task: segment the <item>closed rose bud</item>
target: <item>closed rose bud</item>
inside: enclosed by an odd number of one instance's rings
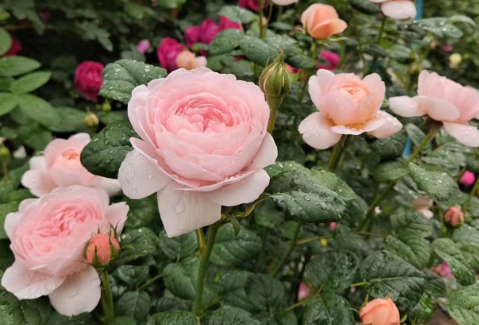
[[[398,310],[396,306],[392,300],[388,298],[389,299],[376,299],[369,302],[366,306],[361,309],[360,314],[363,324],[382,325],[400,325],[400,315]]]
[[[10,151],[6,146],[2,144],[0,147],[0,158],[4,159],[8,159],[8,158],[10,155]]]
[[[466,171],[461,178],[460,182],[464,185],[466,186],[470,186],[474,184],[475,182],[475,174],[469,171]]]
[[[445,217],[445,221],[449,223],[454,227],[458,227],[464,224],[465,218],[463,213],[459,207],[450,207],[448,211],[446,212]]]
[[[96,114],[90,112],[89,114],[88,112],[84,119],[84,122],[86,126],[92,128],[98,126],[99,122],[99,120]]]
[[[85,61],[80,64],[77,68],[75,72],[74,82],[75,88],[87,98],[92,101],[96,101],[102,84],[102,74],[104,68],[102,64],[97,62],[91,61]]]
[[[105,264],[109,262],[111,258],[111,245],[119,252],[120,248],[118,241],[113,237],[108,234],[96,234],[91,240],[88,245],[86,252],[86,261],[90,264],[94,262],[95,252],[99,263]]]
[[[334,7],[322,4],[313,4],[302,14],[301,21],[304,27],[310,36],[316,39],[325,39],[342,32],[347,28],[347,23],[340,19]]]
[[[290,91],[291,87],[291,80],[289,76],[287,67],[283,61],[283,52],[275,60],[275,61],[266,67],[263,71],[260,77],[259,84],[260,88],[267,96],[280,97],[284,96]]]
[[[455,68],[459,67],[459,66],[462,62],[462,58],[461,54],[457,53],[453,53],[449,58],[449,65],[451,68]]]

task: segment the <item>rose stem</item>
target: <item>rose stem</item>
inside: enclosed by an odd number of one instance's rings
[[[113,298],[108,275],[108,270],[109,269],[105,268],[101,271],[101,280],[103,285],[102,290],[103,292],[101,297],[103,310],[104,310],[106,324],[114,320],[114,311]]]
[[[287,261],[296,247],[297,247],[296,243],[298,235],[299,235],[301,227],[301,223],[299,221],[296,230],[294,236],[290,243],[290,245],[289,249],[286,254],[275,269],[271,272],[271,275],[276,275],[278,271],[280,271],[283,266]]]
[[[335,145],[332,153],[328,163],[328,169],[331,170],[335,170],[337,167],[341,157],[345,149],[348,142],[349,137],[347,135],[343,135],[339,142]]]

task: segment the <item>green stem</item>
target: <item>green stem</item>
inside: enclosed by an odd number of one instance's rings
[[[306,80],[304,82],[300,92],[298,95],[298,100],[301,104],[302,103],[307,89],[308,87],[308,83],[310,75],[308,71],[306,74]]]
[[[4,158],[2,158],[2,167],[4,176],[3,179],[4,184],[8,184],[9,179],[8,170],[8,159]]]
[[[387,18],[385,15],[382,20],[381,25],[378,36],[377,40],[377,44],[380,45],[384,32],[386,24]],[[370,74],[374,68],[374,66],[378,59],[378,57],[379,56],[375,55],[372,62],[367,74]]]
[[[264,10],[264,1],[266,0],[259,0],[259,15],[260,23],[259,21],[260,27],[260,38],[262,39],[266,37],[266,30],[264,24],[263,26]]]
[[[107,323],[113,321],[114,317],[114,311],[113,298],[110,284],[108,275],[108,271],[107,268],[106,268],[101,271],[101,280],[103,285],[102,288],[102,294],[101,298],[103,310],[104,310],[105,318],[105,322]]]
[[[296,246],[301,246],[310,242],[317,241],[324,239],[330,238],[331,236],[332,235],[328,235],[324,236],[316,236],[312,237],[304,238],[300,240],[296,241]]]
[[[307,300],[308,299],[303,299],[305,300],[302,300],[295,304],[285,309],[286,311],[290,311],[305,304],[306,304]]]
[[[368,282],[364,281],[365,282],[355,283],[349,286],[352,287],[357,287],[366,285]]]
[[[200,256],[202,256],[204,252],[205,246],[205,240],[203,231],[201,228],[196,230],[197,239],[199,251]]]
[[[275,124],[276,120],[277,112],[282,103],[283,99],[283,97],[282,96],[278,97],[270,96],[265,96],[268,98],[266,98],[268,105],[270,109],[270,116],[267,129],[268,133],[272,134]]]
[[[147,287],[158,280],[162,278],[164,276],[161,274],[159,275],[158,275],[146,282],[142,285],[139,287],[138,287],[137,291],[139,291]]]
[[[311,47],[311,58],[314,60],[318,59],[317,58],[317,49],[316,45],[317,45],[315,40],[313,40]]]
[[[333,151],[330,157],[328,164],[328,169],[331,170],[335,170],[337,167],[341,157],[347,144],[349,138],[347,135],[343,135],[339,142],[334,146]]]
[[[301,227],[301,223],[299,221],[296,230],[294,236],[290,243],[290,245],[289,249],[286,254],[271,274],[272,276],[276,275],[283,266],[288,260],[294,250],[297,246],[296,245],[297,238],[300,232]]]
[[[202,302],[204,286],[206,281],[207,271],[209,259],[212,251],[217,233],[220,226],[223,223],[221,219],[220,221],[210,226],[209,230],[208,241],[203,254],[201,257],[200,262],[197,281],[193,312],[195,316],[200,317],[202,313]]]

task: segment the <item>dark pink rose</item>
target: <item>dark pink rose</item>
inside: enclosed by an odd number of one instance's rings
[[[200,42],[201,36],[201,27],[199,26],[190,26],[192,27],[188,27],[185,31],[185,35],[187,46],[191,48],[192,47],[194,43],[196,43]]]
[[[166,37],[161,40],[160,46],[157,50],[157,55],[159,60],[162,67],[166,69],[170,72],[178,69],[176,61],[178,55],[186,48],[176,40],[170,37]]]
[[[39,11],[40,15],[42,18],[44,22],[48,22],[50,20],[51,16],[50,12],[48,10],[44,9]]]
[[[14,36],[11,33],[10,35],[12,39],[12,44],[10,48],[3,56],[5,57],[9,57],[16,56],[18,52],[20,52],[22,49],[22,45],[18,39]]]
[[[77,68],[75,72],[74,83],[75,88],[87,98],[93,101],[97,101],[98,94],[102,84],[102,75],[104,67],[101,63],[96,62],[92,61],[83,61]]]
[[[241,8],[254,10],[255,11],[259,11],[259,0],[239,0],[239,5]]]
[[[226,29],[235,29],[242,30],[242,29],[241,25],[235,22],[224,16],[220,16],[220,30],[222,31]]]
[[[136,48],[139,52],[143,54],[147,52],[150,47],[150,42],[148,40],[144,39],[144,40],[139,41],[136,46]]]
[[[316,68],[318,69],[335,70],[340,60],[340,56],[336,53],[331,51],[323,50],[322,50],[320,54],[321,57],[329,63],[329,65],[320,65]]]
[[[210,44],[218,33],[220,32],[220,26],[212,20],[210,19],[205,19],[200,26],[201,30],[201,37],[200,42],[206,44]]]

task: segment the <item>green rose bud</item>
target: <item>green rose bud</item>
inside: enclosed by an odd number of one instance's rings
[[[260,88],[267,96],[278,97],[282,97],[286,95],[290,91],[292,83],[283,60],[284,52],[282,51],[278,57],[270,64],[264,69],[260,77],[259,84]]]

